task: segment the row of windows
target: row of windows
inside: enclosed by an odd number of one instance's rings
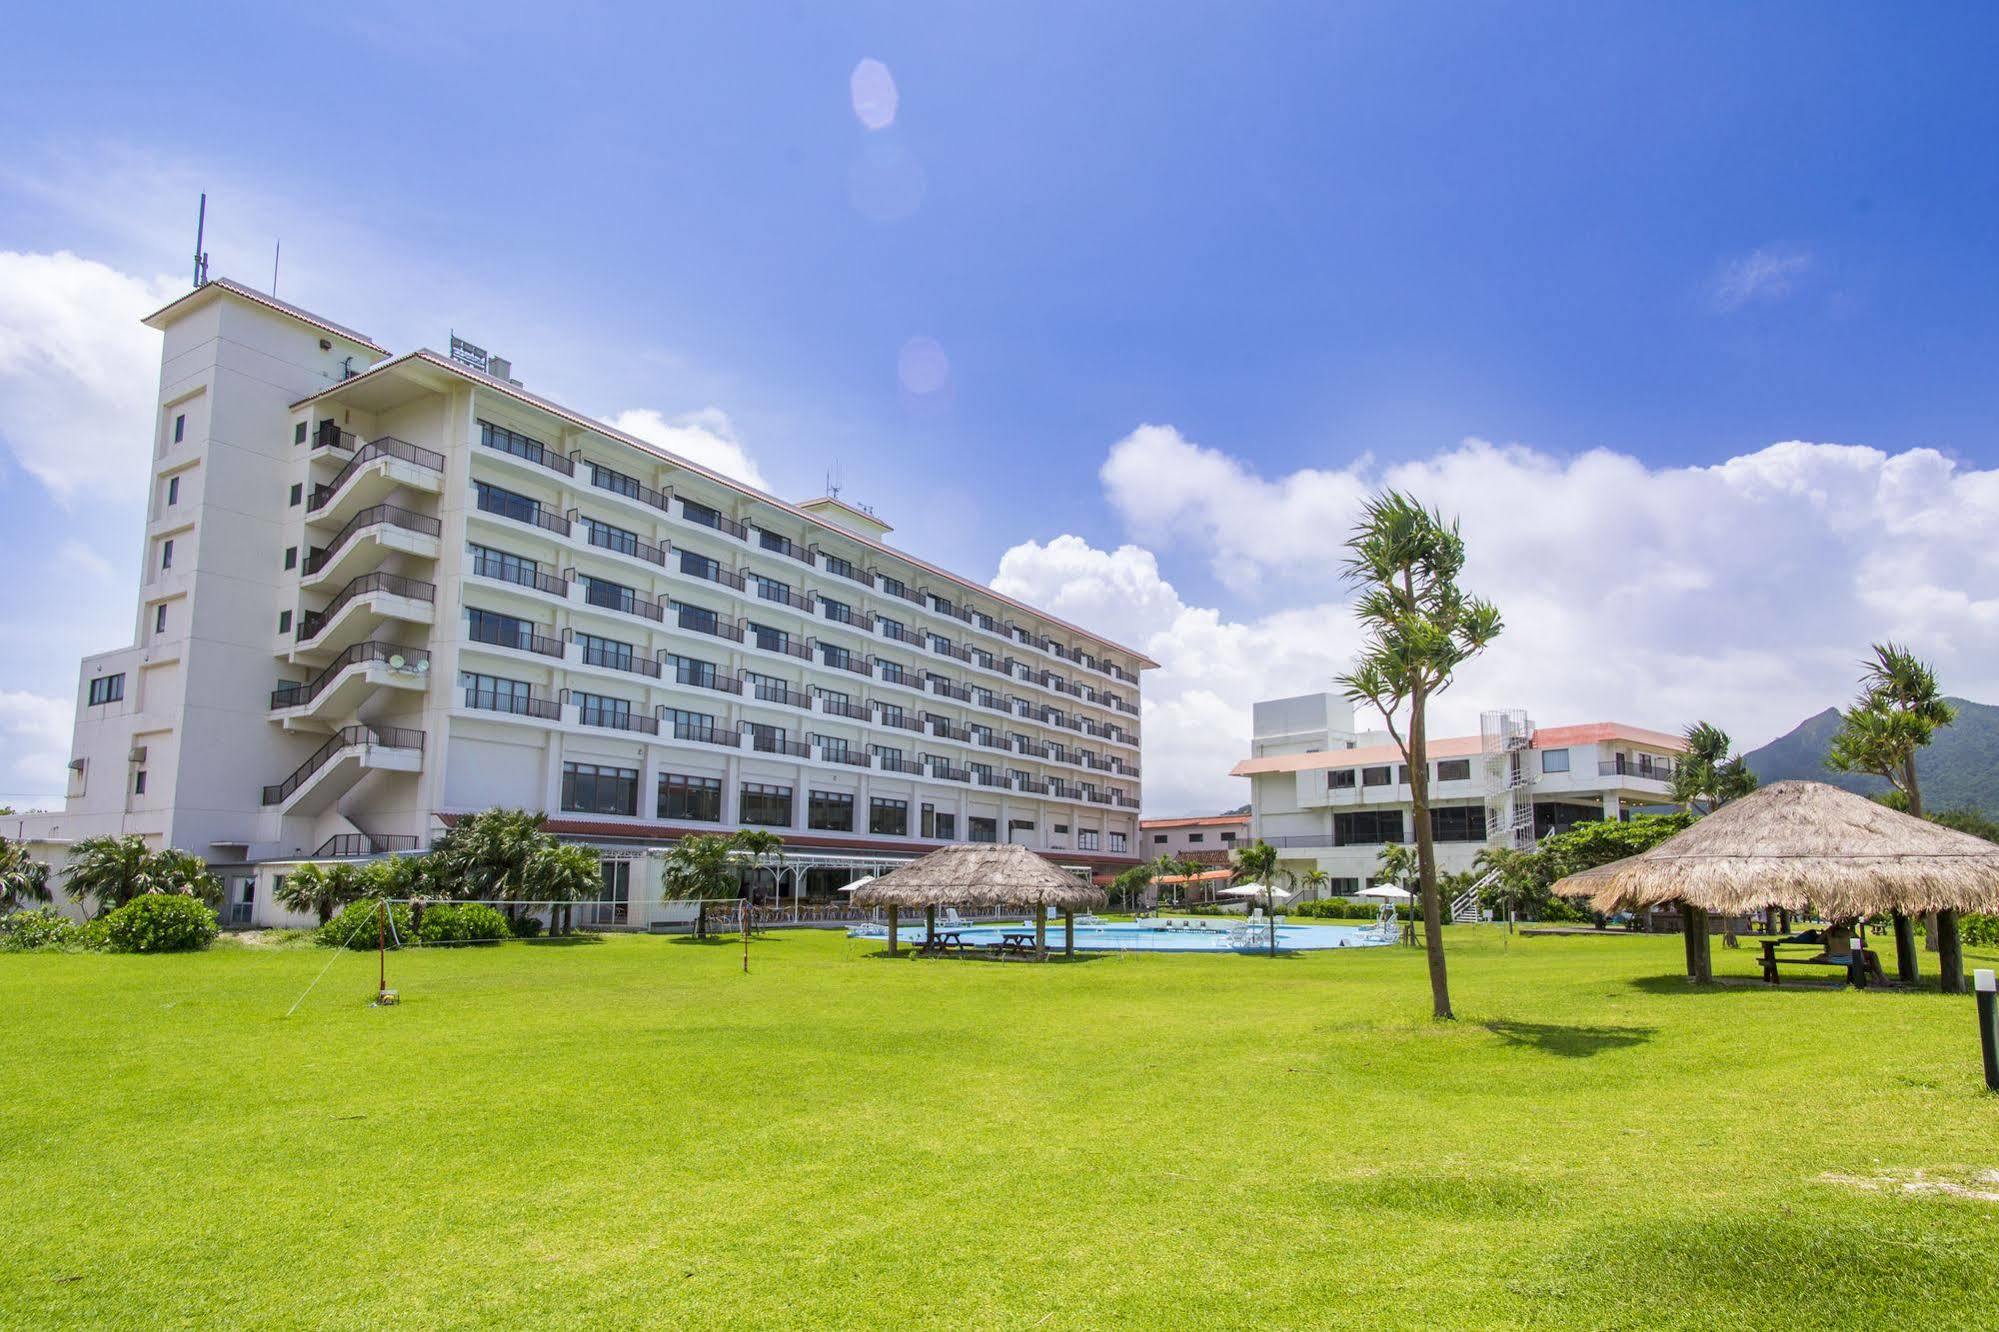
[[[1359,768],[1334,769],[1328,772],[1329,787],[1335,790],[1354,789],[1358,773],[1358,784],[1365,787],[1384,787],[1395,783],[1408,784],[1410,771],[1407,765],[1378,765]],[[1438,761],[1433,768],[1436,780],[1442,782],[1470,780],[1471,776],[1471,763],[1469,759],[1448,759]]]
[[[1229,830],[1219,833],[1219,841],[1225,845],[1232,845],[1237,841],[1238,835],[1235,831]],[[1205,841],[1205,833],[1188,833],[1185,840],[1190,844],[1199,844]],[[1169,840],[1169,834],[1157,833],[1153,837],[1153,845],[1166,845]]]
[[[1398,809],[1373,811],[1336,812],[1334,816],[1334,841],[1336,845],[1365,845],[1403,842],[1406,838],[1404,811]],[[1485,841],[1487,819],[1482,805],[1432,807],[1429,811],[1433,840],[1446,842]]]

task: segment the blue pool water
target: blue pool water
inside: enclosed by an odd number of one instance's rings
[[[1268,927],[1257,930],[1253,943],[1231,943],[1232,926],[1216,920],[1177,922],[1182,928],[1170,927],[1167,922],[1151,920],[1076,925],[1076,949],[1092,951],[1249,951],[1268,948]],[[1287,924],[1277,927],[1276,944],[1280,951],[1370,947],[1392,942],[1369,925]],[[958,930],[965,943],[977,947],[999,942],[1004,934],[1032,932],[1032,922],[980,922]],[[914,944],[923,938],[924,926],[920,920],[899,927],[900,942]],[[885,939],[885,925],[851,926],[850,936]],[[1059,921],[1047,929],[1050,950],[1059,950],[1064,939]]]

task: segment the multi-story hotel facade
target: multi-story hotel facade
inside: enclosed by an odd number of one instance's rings
[[[1479,851],[1493,845],[1523,847],[1577,821],[1626,817],[1632,810],[1667,803],[1674,769],[1686,747],[1682,737],[1611,721],[1539,728],[1517,710],[1484,713],[1480,735],[1431,737],[1429,810],[1439,869],[1447,874],[1470,870]],[[1388,731],[1358,731],[1352,704],[1330,693],[1262,701],[1253,707],[1252,754],[1231,770],[1251,783],[1250,838],[1277,847],[1281,866],[1296,873],[1316,869],[1329,875],[1326,895],[1351,895],[1378,876],[1383,845],[1414,842],[1413,799],[1401,753]]]
[[[1139,859],[1139,678],[1148,658],[889,547],[873,513],[830,496],[790,505],[526,391],[505,363],[464,345],[395,355],[357,332],[224,279],[206,283],[146,319],[165,339],[134,644],[83,661],[66,807],[21,828],[52,852],[94,833],[132,833],[205,855],[225,879],[232,923],[273,922],[272,883],[298,861],[425,847],[455,816],[500,805],[546,811],[555,833],[603,848],[608,901],[656,898],[658,848],[686,834],[763,827],[785,837],[793,891],[906,859],[952,841],[1016,841],[1081,871],[1112,872]]]

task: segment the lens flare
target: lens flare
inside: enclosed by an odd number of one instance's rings
[[[951,383],[951,366],[945,351],[934,339],[924,336],[908,339],[899,351],[897,363],[898,380],[903,391],[915,397],[924,398],[948,391]]]
[[[893,77],[886,65],[874,58],[863,58],[854,68],[850,76],[850,100],[854,114],[868,130],[878,131],[888,128],[896,118],[899,96]]]

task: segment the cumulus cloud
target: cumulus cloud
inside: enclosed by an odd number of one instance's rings
[[[1674,730],[1698,718],[1716,721],[1752,747],[1853,692],[1857,662],[1870,641],[1892,635],[1935,659],[1949,689],[1979,699],[1999,694],[1999,472],[1964,468],[1940,453],[1786,441],[1711,467],[1657,468],[1606,450],[1569,457],[1472,440],[1433,456],[1382,467],[1369,460],[1268,478],[1240,459],[1187,440],[1169,426],[1145,426],[1112,447],[1102,473],[1107,494],[1136,543],[1103,552],[1074,537],[1017,546],[1003,557],[995,587],[1142,649],[1163,665],[1146,676],[1144,731],[1148,813],[1239,804],[1247,795],[1226,769],[1247,750],[1249,707],[1256,699],[1325,689],[1359,643],[1337,572],[1340,545],[1367,494],[1392,485],[1459,518],[1471,555],[1464,582],[1500,605],[1507,631],[1437,704],[1432,724],[1449,733],[1472,732],[1484,707],[1525,706],[1541,724],[1613,719]],[[1154,551],[1206,556],[1224,585],[1245,591],[1237,618],[1187,603],[1161,573]]]
[[[767,492],[769,485],[739,439],[727,413],[713,406],[669,418],[654,409],[628,409],[608,420],[615,428],[644,440],[688,460]]]
[[[1802,252],[1759,249],[1724,263],[1712,281],[1709,297],[1718,312],[1731,313],[1753,303],[1779,300],[1790,294],[1797,282],[1810,267],[1810,256]]]
[[[148,456],[158,373],[158,336],[138,323],[180,289],[170,278],[142,279],[71,253],[25,253],[0,251],[0,439],[19,464],[64,502],[84,490],[125,492]]]

